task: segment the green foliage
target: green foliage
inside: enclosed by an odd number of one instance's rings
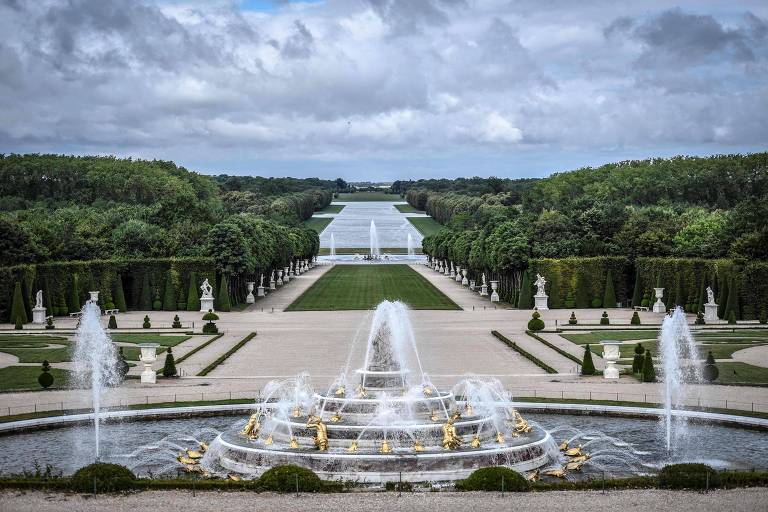
[[[529,309],[533,307],[532,286],[530,279],[530,271],[525,271],[522,278],[519,297],[517,307],[521,309]]]
[[[705,365],[702,372],[703,377],[707,382],[711,382],[717,379],[719,375],[719,371],[716,365],[716,362],[712,351],[709,351],[707,356]]]
[[[590,376],[596,374],[596,370],[593,362],[592,355],[589,345],[587,344],[585,347],[584,358],[583,356],[581,371],[581,375]]]
[[[52,316],[49,316],[46,320],[45,330],[51,330],[55,329],[54,321]]]
[[[602,303],[603,307],[608,308],[615,308],[617,303],[616,295],[614,285],[613,275],[610,270],[606,275],[606,281],[605,290]]]
[[[178,315],[175,315],[173,320],[172,327],[173,328],[178,329],[182,328],[182,326]]]
[[[214,321],[219,320],[219,316],[215,314],[212,310],[209,310],[208,312],[203,315],[202,319],[206,321]]]
[[[228,280],[226,275],[222,275],[220,282],[220,286],[218,294],[216,298],[218,305],[218,309],[224,312],[228,312],[231,311],[231,304],[229,292]]]
[[[643,298],[642,295],[642,287],[640,277],[640,272],[636,270],[635,276],[632,299],[632,306],[640,306]]]
[[[14,326],[14,329],[17,330],[23,330],[23,324],[21,316],[17,316],[16,319]]]
[[[728,289],[729,290],[726,308],[726,312],[728,316],[729,324],[731,320],[731,314],[733,312],[734,320],[740,318],[740,313],[738,301],[738,288],[737,283],[735,279],[731,278],[729,282]]]
[[[202,317],[207,323],[203,324],[202,332],[206,334],[218,334],[218,328],[214,322],[220,318],[214,312],[210,310]]]
[[[602,314],[600,321],[600,325],[609,325],[610,323],[610,321],[608,315],[606,311],[605,310]]]
[[[568,321],[569,325],[577,325],[578,322],[574,312],[572,312]]]
[[[24,305],[24,298],[22,294],[21,282],[16,282],[14,287],[12,303],[10,310],[10,321],[23,324],[28,322],[28,319]]]
[[[768,313],[765,306],[763,306],[760,310],[759,324],[767,324],[768,322]]]
[[[142,326],[144,329],[148,329],[151,328],[150,317],[147,315],[145,315]]]
[[[162,310],[162,302],[160,299],[159,293],[156,289],[155,293],[154,298],[152,302],[152,309],[156,311],[158,311]]]
[[[120,346],[119,349],[119,355],[116,369],[120,377],[120,381],[124,380],[130,368],[126,360],[123,350],[124,347]]]
[[[593,308],[597,308],[601,307],[602,303],[601,299],[594,297],[589,305]]]
[[[653,363],[651,351],[647,350],[645,353],[642,369],[643,382],[656,382],[655,368]]]
[[[198,292],[197,273],[192,272],[190,276],[187,297],[186,307],[187,311],[199,311],[201,306],[199,297]]]
[[[535,332],[545,329],[545,324],[543,320],[541,320],[539,311],[534,311],[532,315],[532,319],[528,322],[527,327],[528,325],[528,330]]]
[[[641,320],[637,311],[634,311],[630,321],[631,326],[632,325],[641,325]]]
[[[38,378],[38,382],[43,389],[46,389],[51,386],[54,382],[54,378],[50,371],[50,365],[47,360],[44,360],[41,367],[42,373]]]
[[[176,369],[174,357],[172,353],[172,348],[168,347],[162,373],[164,377],[173,377],[177,375],[177,369]]]
[[[727,323],[731,325],[733,325],[737,324],[736,315],[734,311],[730,310],[728,314]]]
[[[176,290],[175,288],[173,272],[168,272],[166,275],[163,297],[162,308],[165,311],[171,311],[176,310]]]
[[[720,486],[720,475],[711,467],[707,465],[698,463],[680,463],[665,466],[659,473],[658,478],[658,487],[665,489],[696,489],[715,488]]]
[[[576,308],[581,309],[585,309],[591,307],[591,292],[589,284],[589,279],[586,270],[582,269],[576,273],[576,289],[575,298]]]
[[[637,374],[642,372],[643,368],[644,360],[644,355],[645,349],[641,343],[637,343],[634,350],[634,355],[633,359],[632,370],[633,374]]]
[[[502,466],[481,468],[471,473],[468,478],[456,482],[456,489],[460,491],[495,491],[524,492],[530,490],[530,484],[522,475],[511,469]]]
[[[74,473],[70,481],[71,489],[78,492],[87,493],[109,493],[127,490],[134,488],[136,479],[134,474],[127,468],[122,465],[102,463],[97,462],[81,468]]]
[[[121,312],[127,312],[128,310],[127,304],[125,298],[121,275],[117,274],[115,279],[113,296],[114,298],[114,303],[115,307]]]
[[[153,310],[152,297],[152,289],[148,273],[144,273],[143,276],[141,288],[141,295],[139,305],[139,309],[144,311]]]
[[[110,315],[108,323],[108,328],[111,329],[116,329],[118,328],[116,318],[114,314]]]
[[[697,316],[695,321],[695,325],[705,325],[706,323],[704,315],[702,311],[697,311]]]
[[[319,492],[322,488],[322,481],[314,472],[308,469],[293,465],[284,465],[282,466],[276,466],[266,471],[259,479],[257,485],[259,487],[269,491],[285,493],[297,492]]]

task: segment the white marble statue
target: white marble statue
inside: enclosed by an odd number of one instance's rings
[[[43,292],[42,290],[38,290],[36,294],[36,301],[35,308],[39,309],[44,307],[43,304]]]
[[[537,287],[537,291],[536,295],[542,296],[546,295],[545,287],[546,283],[546,279],[541,275],[537,273],[537,278],[534,284]]]
[[[711,287],[708,286],[706,289],[708,299],[707,304],[715,304],[715,300],[714,293]]]
[[[260,276],[260,279],[259,286],[263,288],[264,278],[263,272]]]
[[[210,284],[208,279],[206,278],[203,282],[200,288],[202,292],[202,296],[201,299],[212,299],[213,297],[212,290],[213,290],[211,285]]]
[[[482,275],[482,286],[486,286],[486,276],[484,272]]]

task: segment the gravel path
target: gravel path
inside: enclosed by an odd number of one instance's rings
[[[168,512],[193,510],[198,512],[227,510],[313,512],[365,511],[386,512],[404,511],[425,512],[470,508],[475,512],[487,511],[522,510],[529,512],[560,510],[576,507],[596,512],[667,510],[678,512],[702,512],[706,511],[753,512],[768,509],[768,489],[756,488],[712,492],[708,494],[693,492],[649,490],[612,491],[604,495],[597,491],[583,491],[506,494],[491,493],[408,493],[399,498],[396,493],[360,493],[315,495],[303,494],[297,498],[292,495],[209,492],[199,493],[193,498],[191,492],[157,491],[124,495],[92,497],[60,493],[9,491],[0,492],[0,511],[37,512],[69,510],[85,512],[107,510],[111,512],[146,510],[150,509]]]

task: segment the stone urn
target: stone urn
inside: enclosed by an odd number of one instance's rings
[[[498,293],[497,294],[498,281],[494,280],[490,281],[492,292],[490,298],[491,302],[499,302],[500,300]]]
[[[246,297],[246,303],[251,304],[255,303],[255,298],[253,294],[254,286],[255,286],[255,282],[246,282],[246,285],[248,293]]]
[[[462,269],[462,278],[461,283],[463,286],[467,286],[469,285],[469,281],[467,277],[467,272],[466,268],[464,269]]]
[[[100,291],[89,291],[90,298],[88,300],[89,303],[97,303],[98,301]]]
[[[160,344],[154,343],[143,343],[138,345],[141,351],[140,362],[145,366],[141,374],[141,383],[156,384],[156,373],[152,368],[153,363],[157,360],[157,355],[156,351]]]
[[[613,340],[605,340],[600,342],[603,348],[603,358],[605,365],[603,374],[605,379],[619,379],[619,369],[615,366],[620,357],[620,350],[621,342]]]
[[[656,301],[653,306],[653,313],[666,313],[666,307],[662,300],[664,292],[664,288],[654,288],[655,295]]]

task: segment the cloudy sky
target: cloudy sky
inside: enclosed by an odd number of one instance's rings
[[[116,155],[173,160],[186,167],[208,173],[343,177],[350,180],[482,175],[533,176],[629,158],[768,150],[768,1],[727,1],[415,0],[318,0],[298,2],[283,0],[0,0],[0,152],[45,152]]]

